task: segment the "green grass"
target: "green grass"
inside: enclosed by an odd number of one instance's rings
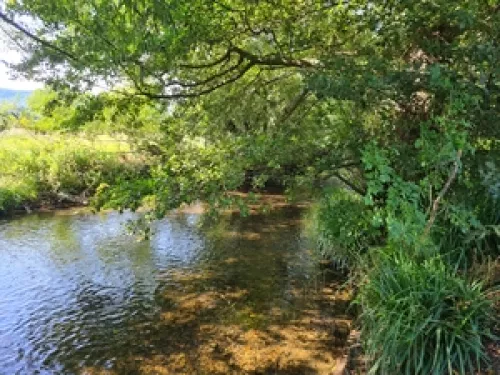
[[[380,254],[367,271],[365,282],[360,287],[358,302],[362,308],[361,323],[362,335],[367,355],[372,360],[370,374],[404,374],[411,375],[474,374],[488,360],[484,345],[487,340],[492,338],[489,328],[495,315],[492,309],[493,302],[489,298],[481,283],[469,281],[448,268],[440,258],[417,261],[406,254],[389,252]]]
[[[75,135],[34,135],[23,132],[16,133],[0,133],[0,213],[6,213],[23,204],[29,204],[41,201],[54,199],[62,194],[91,196],[99,184],[112,182],[116,178],[134,174],[143,165],[143,160],[131,151],[129,144],[123,141],[108,137],[102,137],[96,140],[91,140]]]

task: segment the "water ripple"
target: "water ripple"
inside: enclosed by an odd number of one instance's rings
[[[198,228],[198,215],[179,215],[156,223],[151,241],[139,243],[124,232],[123,224],[133,216],[112,213],[98,216],[86,215],[67,216],[47,215],[33,215],[0,224],[0,374],[76,374],[84,366],[110,368],[120,359],[160,347],[167,338],[157,337],[157,326],[161,313],[176,306],[168,304],[168,299],[158,298],[166,288],[183,290],[181,275],[211,274],[212,279],[202,280],[201,291],[208,291],[230,286],[248,291],[247,300],[253,303],[252,298],[273,298],[277,295],[286,296],[287,283],[282,280],[295,269],[291,267],[286,254],[296,252],[300,239],[285,229],[266,228],[267,244],[256,246],[255,225],[245,229],[238,226],[214,235]]]

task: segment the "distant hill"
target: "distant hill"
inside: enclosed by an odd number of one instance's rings
[[[28,97],[32,92],[33,91],[25,90],[15,90],[0,88],[0,103],[6,101],[10,101],[17,102],[21,104],[25,104]]]

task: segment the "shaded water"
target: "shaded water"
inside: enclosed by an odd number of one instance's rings
[[[123,225],[133,215],[112,213],[97,215],[38,214],[0,223],[0,374],[257,374],[326,374],[334,367],[349,327],[349,317],[344,313],[348,298],[336,292],[340,281],[330,277],[313,262],[300,235],[300,211],[291,207],[284,207],[269,215],[253,215],[245,219],[233,216],[209,227],[199,225],[199,214],[178,213],[157,223],[151,241],[139,242],[125,233]]]

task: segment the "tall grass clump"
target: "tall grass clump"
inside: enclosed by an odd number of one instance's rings
[[[362,336],[365,346],[366,353],[371,362],[369,374],[381,374],[385,375],[400,374],[414,375],[473,374],[487,361],[484,345],[485,341],[492,338],[489,328],[493,317],[492,303],[480,282],[470,282],[453,271],[439,258],[420,260],[402,253],[383,252],[377,256],[367,271],[365,281],[360,288],[357,302],[362,306],[361,323]]]

